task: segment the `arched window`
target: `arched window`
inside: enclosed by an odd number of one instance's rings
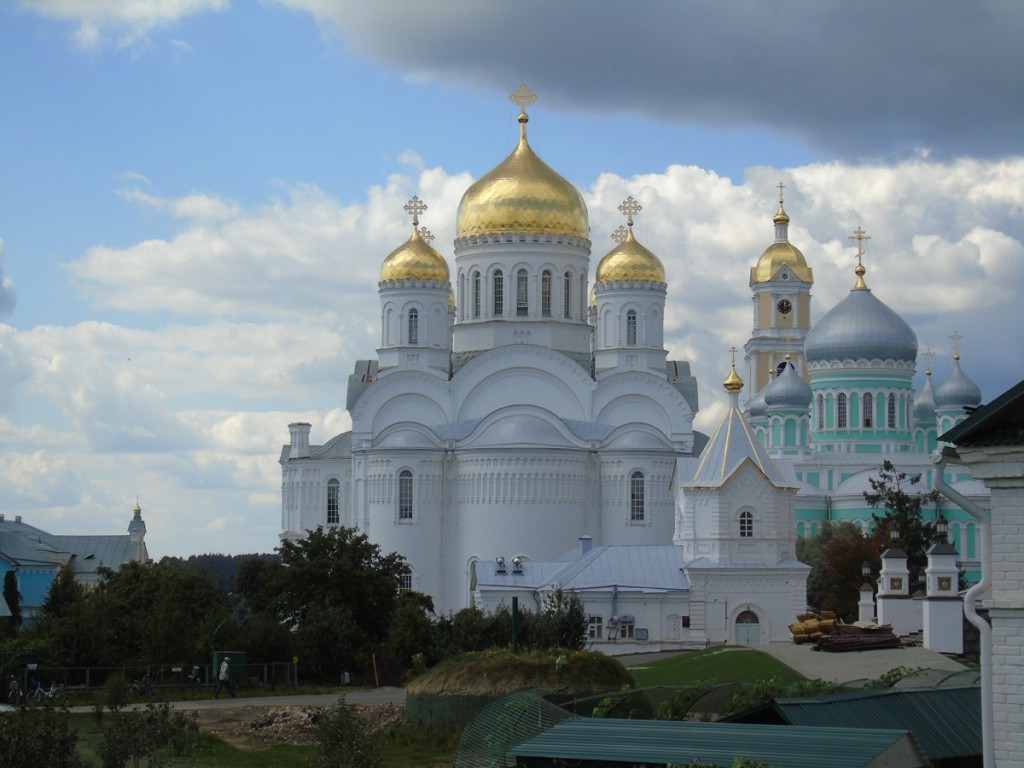
[[[413,579],[411,573],[402,573],[399,578],[399,583],[398,592],[407,592],[413,590]]]
[[[340,523],[340,482],[336,479],[329,479],[327,486],[327,498],[326,521],[328,525],[335,525]]]
[[[541,301],[542,315],[545,317],[551,317],[551,298],[552,278],[550,270],[545,270],[542,272],[541,287]]]
[[[643,473],[639,471],[634,471],[630,477],[630,518],[631,522],[643,522],[645,519],[645,479]]]
[[[398,516],[399,520],[412,520],[413,516],[413,477],[411,471],[407,470],[402,470],[399,475],[398,500]]]
[[[627,346],[635,346],[637,343],[637,314],[635,310],[630,310],[627,312],[626,325],[626,342]]]
[[[572,279],[571,272],[566,271],[563,277],[563,314],[564,318],[569,319],[571,318],[572,298]]]
[[[503,314],[503,302],[504,296],[503,273],[501,270],[495,270],[493,277],[493,315],[500,318]]]
[[[753,514],[748,510],[744,510],[740,515],[739,520],[740,538],[753,538],[754,523]]]
[[[517,302],[516,312],[517,316],[528,316],[528,277],[525,269],[520,269],[517,273],[516,300]]]
[[[841,393],[837,396],[836,405],[836,410],[837,428],[847,428],[847,397],[845,393]]]
[[[480,318],[480,308],[481,298],[480,294],[481,284],[481,277],[479,271],[475,271],[472,276],[472,289],[473,295],[472,299],[473,311],[473,318]]]
[[[825,419],[825,411],[824,396],[820,393],[817,397],[817,429],[822,430],[824,429]]]
[[[893,394],[889,394],[887,402],[887,426],[890,430],[896,428],[896,396]]]
[[[414,308],[409,310],[408,317],[408,345],[418,345],[418,335],[419,319],[418,310]]]
[[[871,393],[864,393],[862,400],[862,423],[863,427],[868,428],[872,427],[873,423],[873,397]]]

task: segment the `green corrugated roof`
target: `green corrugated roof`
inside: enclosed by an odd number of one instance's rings
[[[796,726],[862,728],[893,728],[912,731],[931,760],[982,754],[980,688],[975,686],[945,688],[868,691],[817,697],[776,699],[771,706],[787,723]]]
[[[991,402],[978,408],[966,419],[939,437],[940,441],[953,443],[958,446],[969,447],[989,445],[1020,445],[1024,440],[1024,382],[1023,380]]]
[[[729,764],[737,757],[760,760],[773,768],[819,768],[826,764],[831,768],[865,768],[887,753],[892,760],[888,765],[925,766],[929,764],[922,749],[907,732],[897,730],[832,728],[662,721],[574,718],[563,722],[510,750],[508,755],[534,765],[543,760],[573,760],[573,764],[666,765],[672,763],[688,764],[697,761]]]

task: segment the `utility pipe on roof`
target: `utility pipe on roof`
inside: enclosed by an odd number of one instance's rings
[[[947,461],[959,462],[959,457],[955,452],[949,453],[945,447],[940,454],[933,455],[932,460],[936,467],[934,482],[935,489],[966,511],[979,522],[979,530],[981,542],[981,580],[968,590],[964,598],[964,613],[968,621],[979,630],[981,645],[980,651],[983,764],[984,768],[995,768],[994,747],[994,727],[992,689],[992,654],[991,627],[985,619],[976,613],[976,601],[987,595],[991,584],[991,514],[946,483],[944,477]]]

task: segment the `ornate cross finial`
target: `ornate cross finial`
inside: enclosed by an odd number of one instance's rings
[[[737,347],[733,346],[729,348],[730,354],[731,352],[732,364],[733,369],[735,369],[735,364],[736,352],[738,351]]]
[[[790,345],[792,338],[792,334],[788,334],[785,336],[786,344],[786,360],[790,359],[791,355],[790,354]]]
[[[859,225],[857,231],[847,239],[856,240],[858,243],[858,251],[857,255],[858,261],[858,266],[862,266],[863,247],[863,241],[871,239]]]
[[[419,223],[419,215],[427,210],[428,206],[419,199],[418,196],[414,196],[404,207],[405,211],[413,216],[413,224],[415,228]]]
[[[429,244],[436,238],[427,227],[424,226],[419,229],[419,235],[422,240]]]
[[[922,357],[926,359],[926,375],[931,375],[932,361],[935,353],[929,348],[922,353]]]
[[[537,95],[528,88],[525,83],[522,83],[517,90],[510,94],[509,99],[515,104],[520,107],[522,113],[526,113],[526,108],[532,105],[537,100]]]
[[[781,208],[783,204],[784,189],[787,187],[786,186],[782,181],[777,185],[779,189],[779,202]]]
[[[959,350],[959,342],[965,337],[957,331],[955,329],[953,333],[949,338],[953,341],[954,349],[954,360],[958,361],[960,359]]]
[[[624,202],[618,206],[618,210],[627,216],[627,227],[633,227],[633,216],[641,211],[642,207],[632,196],[628,196]]]
[[[628,232],[624,226],[620,225],[611,235],[611,239],[616,242],[620,244],[626,240]]]

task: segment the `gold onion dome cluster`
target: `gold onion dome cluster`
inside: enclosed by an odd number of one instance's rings
[[[763,253],[753,271],[753,281],[757,283],[768,282],[784,264],[789,266],[798,279],[808,283],[813,282],[812,273],[802,252],[787,241],[773,243]],[[776,225],[784,224],[788,225],[790,219],[781,205],[773,220]]]
[[[414,224],[412,235],[405,243],[394,250],[383,262],[380,278],[381,282],[409,280],[449,282],[450,274],[448,264],[442,255],[434,249],[421,237]]]
[[[527,116],[524,112],[519,115],[520,139],[514,151],[500,164],[473,184],[465,193],[458,209],[456,227],[457,238],[510,233],[538,233],[587,239],[590,235],[587,209],[582,197],[576,188],[552,169],[537,156],[527,142],[526,131]]]
[[[649,282],[662,283],[666,282],[666,274],[663,264],[655,254],[634,239],[631,226],[627,231],[626,238],[602,258],[598,265],[595,276],[595,283],[616,282]]]

